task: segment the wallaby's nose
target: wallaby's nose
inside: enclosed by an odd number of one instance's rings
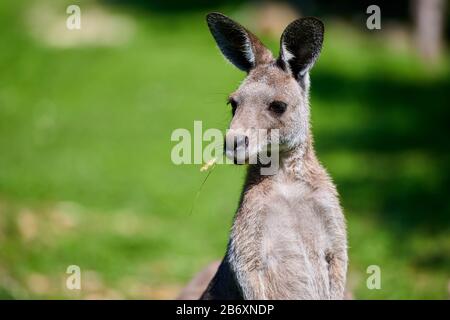
[[[249,138],[246,134],[229,133],[226,137],[224,145],[224,151],[227,157],[234,160],[236,164],[237,163],[244,163],[249,143]]]
[[[248,147],[249,143],[249,140],[248,136],[245,136],[245,147]]]
[[[232,135],[234,136],[230,137],[232,139],[226,139],[225,144],[226,151],[227,150],[229,150],[236,151],[243,148],[247,148],[249,143],[249,139],[248,136],[244,135]],[[232,140],[230,141],[227,140]]]

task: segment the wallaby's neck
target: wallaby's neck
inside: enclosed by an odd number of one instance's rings
[[[308,183],[314,173],[321,169],[314,150],[312,136],[309,134],[306,140],[302,144],[288,150],[280,152],[279,159],[279,167],[273,175],[265,175],[261,174],[261,167],[258,165],[249,166],[246,181],[244,187],[244,192],[248,189],[260,183],[270,184],[274,182],[303,180]]]
[[[242,194],[239,208],[234,218],[229,244],[227,251],[228,261],[243,292],[256,285],[245,275],[248,270],[252,270],[262,263],[261,257],[263,254],[264,247],[261,242],[264,237],[264,225],[266,220],[271,213],[259,210],[263,206],[265,201],[270,201],[270,191],[275,184],[304,183],[310,183],[310,178],[313,174],[314,168],[319,167],[312,144],[312,140],[309,137],[302,145],[280,153],[279,162],[279,168],[274,175],[262,175],[259,167],[255,165],[249,167],[247,177]],[[287,234],[293,231],[289,227],[283,231]]]
[[[266,195],[270,193],[271,188],[276,184],[303,183],[313,186],[315,180],[320,179],[324,172],[317,159],[314,150],[310,134],[303,144],[289,150],[281,152],[279,158],[279,168],[274,175],[265,175],[261,174],[261,168],[257,165],[249,166],[238,210],[235,216],[231,236],[231,241],[241,242],[239,239],[252,236],[242,230],[246,230],[248,225],[254,225],[260,223],[263,218],[255,208],[260,207],[267,198]]]

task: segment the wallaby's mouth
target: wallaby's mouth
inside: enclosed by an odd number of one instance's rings
[[[225,150],[225,155],[228,159],[232,160],[235,165],[241,165],[248,164],[249,161],[248,152],[247,150],[241,150],[237,149],[239,150]]]
[[[227,158],[233,161],[234,164],[236,165],[253,164],[257,164],[259,161],[259,154],[257,151],[251,152],[250,151],[248,147],[241,147],[243,148],[228,149],[224,148],[224,153]]]
[[[248,160],[247,162],[247,159],[244,159],[244,161],[238,161],[237,157],[234,157],[233,159],[233,163],[236,165],[242,165],[247,164]]]

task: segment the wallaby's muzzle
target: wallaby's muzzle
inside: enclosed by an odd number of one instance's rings
[[[233,160],[235,164],[245,164],[248,159],[249,154],[248,150],[249,146],[249,137],[246,135],[233,130],[230,130],[227,134],[225,139],[224,146],[224,153],[229,159]]]

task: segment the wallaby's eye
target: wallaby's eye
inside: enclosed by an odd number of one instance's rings
[[[279,115],[283,114],[286,111],[287,105],[285,102],[279,101],[272,101],[269,106],[269,110]]]
[[[232,98],[230,98],[227,103],[227,104],[231,105],[232,110],[232,114],[234,117],[237,108],[237,104],[236,100],[235,100]]]

